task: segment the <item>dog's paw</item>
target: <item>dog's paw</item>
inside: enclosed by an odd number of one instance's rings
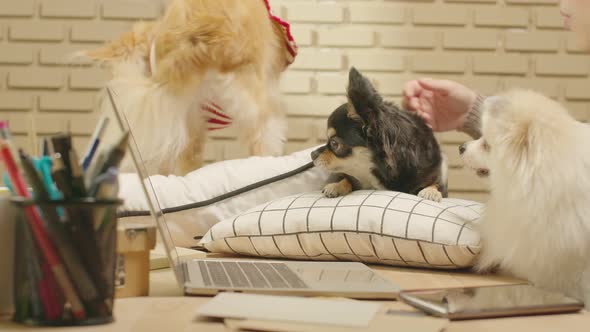
[[[322,192],[325,196],[329,198],[333,198],[346,195],[347,194],[351,192],[351,187],[343,184],[342,185],[342,181],[337,183],[332,183],[325,185],[322,191]]]
[[[443,198],[441,193],[434,187],[429,187],[422,189],[418,194],[419,197],[425,199],[437,202],[440,202]]]

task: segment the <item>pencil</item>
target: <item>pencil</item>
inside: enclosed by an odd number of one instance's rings
[[[84,319],[86,316],[85,310],[74,288],[72,283],[63,266],[54,246],[51,242],[45,229],[44,230],[43,222],[38,210],[33,206],[29,206],[24,208],[25,215],[29,221],[33,235],[37,243],[47,262],[50,266],[55,279],[71,306],[72,313],[76,319]],[[5,140],[0,138],[0,154],[10,177],[16,193],[25,198],[32,198],[27,189],[26,184],[20,174],[13,156]]]

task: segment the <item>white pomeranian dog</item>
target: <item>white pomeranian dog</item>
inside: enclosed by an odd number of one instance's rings
[[[483,106],[481,139],[466,143],[461,149],[464,163],[482,177],[487,177],[491,191],[491,197],[486,206],[484,216],[479,226],[482,240],[482,253],[475,268],[479,271],[486,271],[497,268],[502,272],[528,280],[539,287],[559,291],[585,302],[586,308],[590,308],[590,127],[576,120],[557,102],[532,91],[524,90],[513,90],[497,96],[487,98]]]

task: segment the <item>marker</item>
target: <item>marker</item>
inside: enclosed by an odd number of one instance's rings
[[[42,156],[49,156],[51,152],[50,153],[49,141],[47,138],[43,138],[42,143],[42,148],[41,146],[42,152]]]
[[[71,165],[70,164],[71,176],[71,185],[72,191],[74,196],[79,198],[86,197],[87,193],[84,183],[83,173],[81,167],[78,162],[78,158],[76,153],[74,149],[69,151],[69,158]]]
[[[71,183],[65,166],[64,161],[60,153],[55,153],[53,157],[53,162],[51,170],[51,175],[56,184],[58,189],[60,190],[63,195],[64,199],[72,198],[72,194]]]
[[[72,144],[71,135],[67,134],[59,134],[52,137],[51,139],[53,146],[53,148],[56,153],[60,153],[68,175],[70,175],[72,171],[70,167],[71,167],[70,155],[69,151],[72,150]]]
[[[38,210],[33,206],[24,207],[24,211],[29,221],[35,239],[48,264],[49,264],[56,281],[70,304],[72,312],[75,318],[81,320],[86,317],[86,312],[60,259],[53,244],[50,240],[46,231],[43,226],[43,222]],[[0,139],[0,154],[10,177],[16,193],[25,198],[32,198],[27,189],[26,184],[19,171],[14,158],[9,148],[4,139]]]
[[[87,170],[97,150],[98,146],[105,131],[109,123],[109,119],[106,115],[102,115],[100,119],[91,138],[87,151],[84,158],[82,162],[82,166],[83,170]]]
[[[129,138],[129,132],[125,132],[113,146],[109,150],[105,151],[105,159],[103,163],[99,169],[98,174],[102,174],[107,172],[109,168],[114,167],[118,168],[125,155],[127,149]]]

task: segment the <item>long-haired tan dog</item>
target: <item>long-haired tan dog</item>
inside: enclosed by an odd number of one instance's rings
[[[186,174],[202,165],[203,150],[208,131],[223,128],[231,125],[236,127],[239,140],[249,146],[250,153],[256,155],[278,155],[282,153],[286,126],[279,93],[279,81],[281,74],[294,59],[297,48],[290,34],[288,24],[273,16],[266,0],[173,0],[160,20],[153,23],[137,23],[132,30],[99,49],[83,52],[85,56],[107,63],[112,68],[113,78],[108,84],[116,92],[118,105],[128,119],[150,174]],[[111,104],[103,102],[102,110],[107,111]],[[131,164],[124,162],[123,169],[128,169]]]

